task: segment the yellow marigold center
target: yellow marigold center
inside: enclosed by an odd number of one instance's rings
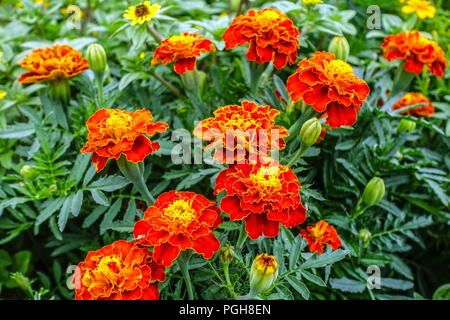
[[[261,167],[256,174],[251,174],[249,177],[249,181],[258,189],[260,193],[269,194],[280,191],[282,187],[282,184],[279,178],[279,171],[278,173],[279,168],[276,166],[271,166],[269,167]]]
[[[135,9],[135,13],[136,17],[143,17],[149,14],[149,8],[144,4],[138,4]]]
[[[119,257],[115,255],[111,255],[113,256],[108,256],[102,257],[100,261],[97,266],[96,270],[100,272],[104,275],[109,279],[115,278],[117,274],[119,274],[122,268],[121,267],[122,264]]]
[[[180,200],[175,201],[167,207],[164,211],[164,215],[170,218],[174,222],[184,226],[187,226],[191,222],[197,217],[195,210],[192,207],[192,201]]]
[[[186,47],[191,45],[196,39],[195,37],[191,35],[186,35],[182,34],[180,35],[176,35],[169,38],[169,42],[175,46],[178,47]]]
[[[111,284],[115,285],[119,279],[120,274],[122,270],[122,264],[119,257],[115,255],[110,256],[105,256],[101,258],[95,270],[87,270],[83,277],[82,281],[83,285],[89,287],[93,286],[94,287],[101,288]]]
[[[106,126],[103,130],[111,137],[116,139],[120,139],[126,132],[130,124],[132,117],[122,111],[112,110],[109,115],[111,115],[106,120]]]
[[[282,18],[282,15],[280,13],[273,10],[266,10],[260,14],[256,16],[256,19],[257,23],[265,26],[269,25],[279,18]]]
[[[341,60],[336,60],[338,59],[334,60],[333,60],[328,63],[328,68],[329,72],[336,75],[346,73],[353,73],[353,70],[351,66],[347,63]]]
[[[253,122],[247,119],[241,115],[237,114],[233,114],[227,123],[227,127],[230,127],[234,129],[240,129],[245,130],[251,126]]]

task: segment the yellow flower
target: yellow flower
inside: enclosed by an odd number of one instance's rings
[[[2,62],[1,58],[3,54],[4,53],[0,51],[0,64],[2,64]]]
[[[311,5],[313,6],[320,3],[324,3],[323,2],[322,0],[302,0],[303,4],[307,5]]]
[[[144,59],[145,58],[145,54],[146,53],[142,52],[139,57],[141,58],[139,59]]]
[[[406,4],[402,8],[402,12],[406,14],[409,14],[415,12],[418,17],[418,18],[422,19],[429,18],[433,18],[436,12],[436,8],[432,6],[432,5],[429,1],[425,0],[407,0]]]
[[[143,24],[143,23],[151,20],[157,13],[162,7],[158,4],[153,4],[152,6],[150,1],[146,1],[135,6],[131,6],[127,9],[123,15],[123,17],[131,21],[131,25],[139,24]]]
[[[0,100],[1,100],[6,96],[6,92],[2,90],[0,90]]]
[[[23,8],[24,6],[25,5],[21,2],[18,2],[16,5],[17,8]]]

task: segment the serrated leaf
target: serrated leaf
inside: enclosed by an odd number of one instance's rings
[[[95,189],[91,190],[90,191],[92,196],[95,202],[99,204],[104,206],[108,206],[110,205],[109,200],[103,192],[99,190]]]
[[[117,175],[113,175],[115,176],[109,176],[101,178],[95,181],[88,186],[88,189],[96,189],[108,192],[111,192],[116,190],[121,189],[130,183],[130,182],[127,178]]]
[[[393,289],[400,290],[408,290],[414,287],[414,283],[412,281],[397,279],[382,277],[381,278],[381,286]]]
[[[318,268],[327,266],[343,259],[350,253],[349,251],[345,250],[346,251],[339,249],[328,254],[324,253],[320,255],[316,255],[310,258],[302,264],[300,266],[301,269]]]
[[[88,215],[84,221],[82,226],[83,228],[87,228],[91,226],[94,222],[100,218],[100,216],[109,208],[106,206],[98,206]]]
[[[366,284],[360,281],[347,278],[343,278],[335,279],[337,278],[333,278],[329,280],[329,282],[332,288],[337,289],[344,292],[359,293],[363,292],[366,288]]]
[[[58,226],[60,231],[63,232],[63,230],[64,230],[70,214],[72,201],[74,197],[74,194],[72,194],[66,198],[61,208],[60,213],[58,219]]]
[[[320,286],[325,287],[326,287],[326,285],[322,278],[309,272],[305,270],[300,270],[301,275],[306,279]]]
[[[286,278],[288,282],[297,292],[301,294],[301,295],[305,300],[309,300],[309,297],[310,293],[308,287],[301,281],[292,276],[291,276],[286,277]]]
[[[81,189],[77,191],[77,192],[72,199],[71,206],[71,212],[73,215],[73,216],[77,217],[81,209],[82,204],[84,195],[83,196],[83,192]]]

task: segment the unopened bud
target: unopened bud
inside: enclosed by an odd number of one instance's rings
[[[385,187],[383,179],[382,179],[378,177],[373,177],[366,186],[363,193],[362,198],[363,202],[368,206],[372,206],[376,204],[381,200],[384,195],[385,191]]]
[[[369,241],[371,237],[372,236],[370,231],[366,229],[361,229],[358,234],[358,237],[364,241],[365,242]]]
[[[274,283],[278,275],[278,266],[275,257],[270,255],[264,254],[259,254],[255,259],[253,263],[251,268],[250,279],[250,287],[251,291],[255,294],[259,294],[268,290]]]
[[[30,166],[28,165],[23,165],[20,170],[20,175],[27,179],[32,179],[36,177],[38,175],[38,171]]]
[[[307,146],[311,146],[316,143],[316,142],[320,135],[322,129],[320,121],[316,118],[314,117],[305,122],[302,127],[300,131],[300,139],[302,143],[303,144]]]
[[[328,52],[333,53],[338,60],[346,61],[348,58],[350,51],[349,43],[348,43],[347,39],[343,36],[335,36],[331,41],[328,48]]]
[[[56,192],[58,189],[56,184],[51,184],[49,188],[52,193]]]
[[[219,251],[219,256],[220,260],[224,263],[231,263],[231,262],[233,259],[235,254],[234,251],[234,247],[228,244],[225,244]]]
[[[89,66],[93,72],[97,73],[101,73],[105,71],[107,62],[106,52],[102,46],[98,44],[92,44],[88,47],[86,55],[89,65]]]
[[[397,132],[400,133],[404,131],[408,131],[410,133],[415,129],[416,125],[416,124],[414,121],[406,119],[401,119],[401,120],[397,128]]]

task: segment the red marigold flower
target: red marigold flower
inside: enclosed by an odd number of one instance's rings
[[[88,61],[82,57],[82,53],[67,45],[59,45],[57,44],[51,47],[41,48],[33,50],[24,60],[18,63],[21,66],[28,71],[20,76],[18,81],[25,84],[39,82],[46,80],[55,81],[70,78],[80,74],[89,68]]]
[[[220,206],[223,211],[230,216],[231,221],[245,219],[245,228],[250,238],[254,240],[263,235],[267,237],[274,237],[278,235],[280,223],[286,227],[291,228],[304,222],[306,218],[306,210],[302,205],[299,193],[301,186],[296,176],[289,167],[274,162],[267,164],[238,164],[220,172],[217,178],[214,193],[217,194],[226,189],[226,195],[222,200]]]
[[[334,250],[338,249],[341,245],[341,242],[338,236],[336,229],[325,221],[321,220],[316,223],[314,227],[309,226],[305,229],[301,229],[300,233],[303,238],[307,240],[309,248],[311,253],[316,252],[320,255],[323,253],[323,248],[325,244],[330,246]]]
[[[275,119],[280,112],[268,105],[264,106],[259,106],[253,102],[243,101],[241,105],[230,105],[219,107],[214,113],[214,117],[209,118],[201,121],[193,131],[194,135],[201,139],[210,143],[204,150],[215,148],[214,159],[221,163],[231,164],[240,163],[247,163],[251,160],[257,162],[257,158],[261,159],[268,156],[268,151],[284,149],[286,144],[282,137],[288,136],[287,129],[283,127],[275,126]]]
[[[73,283],[75,284],[76,300],[157,300],[159,297],[158,284],[150,281],[165,281],[165,268],[161,265],[155,262],[150,251],[146,248],[131,242],[119,240],[96,251],[90,251],[84,261],[79,264],[75,272]]]
[[[246,56],[248,60],[255,61],[259,64],[272,61],[277,69],[283,68],[288,63],[293,64],[297,58],[297,50],[299,47],[299,39],[298,41],[299,32],[291,20],[284,13],[272,8],[267,8],[259,11],[255,10],[250,10],[247,14],[236,17],[223,35],[223,39],[225,42],[225,49],[231,49],[249,42],[249,47]]]
[[[160,148],[159,142],[153,142],[144,135],[151,136],[156,133],[161,133],[166,131],[168,127],[167,123],[159,122],[153,123],[153,117],[150,111],[143,109],[131,112],[115,109],[101,109],[88,119],[86,125],[89,132],[87,144],[81,150],[82,153],[92,153],[92,159],[98,173],[105,167],[108,160],[113,158],[118,160],[122,154],[126,156],[127,160],[135,163],[143,161],[145,157]]]
[[[384,42],[382,45],[384,57],[389,61],[396,59],[402,59],[406,60],[404,67],[406,71],[420,74],[425,64],[429,68],[430,72],[438,77],[442,78],[447,65],[447,61],[444,56],[444,52],[435,41],[429,39],[422,35],[416,30],[408,32],[402,33],[394,35],[390,35],[384,38]]]
[[[408,93],[393,105],[393,110],[397,110],[405,107],[410,106],[421,103],[426,103],[426,105],[403,111],[400,112],[401,114],[406,115],[411,115],[418,118],[423,117],[428,117],[434,114],[434,107],[427,97],[420,93],[411,92]]]
[[[168,268],[178,256],[181,250],[192,249],[196,252],[203,255],[205,259],[210,259],[214,253],[218,251],[220,247],[220,243],[212,231],[218,227],[223,221],[220,215],[220,209],[216,206],[214,201],[210,201],[203,196],[192,192],[186,192],[170,191],[160,195],[155,203],[145,211],[144,218],[135,224],[133,232],[137,243],[147,246],[154,246],[153,254],[156,261],[162,264]]]
[[[179,35],[176,35],[162,41],[161,45],[156,50],[153,58],[151,62],[151,66],[161,63],[165,64],[175,61],[174,68],[175,72],[181,75],[188,70],[194,70],[196,62],[196,57],[200,56],[201,52],[208,52],[212,51],[215,52],[215,47],[210,40],[198,35],[196,32],[192,34],[186,32]]]
[[[350,126],[355,123],[359,109],[367,98],[370,91],[369,87],[364,80],[358,78],[354,75],[352,67],[347,63],[341,60],[336,60],[333,54],[326,52],[315,52],[312,58],[306,58],[299,62],[297,71],[287,79],[287,89],[293,101],[296,102],[302,99],[307,104],[311,105],[317,112],[327,112],[328,116],[327,121],[331,127],[336,128],[343,126]]]

